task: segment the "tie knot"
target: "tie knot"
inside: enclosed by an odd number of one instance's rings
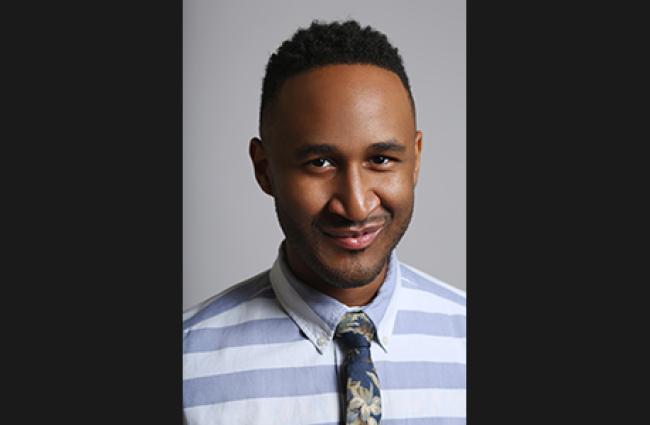
[[[369,347],[372,340],[375,334],[375,328],[369,317],[363,312],[348,312],[343,317],[337,326],[335,337],[339,338],[347,348],[352,348]]]

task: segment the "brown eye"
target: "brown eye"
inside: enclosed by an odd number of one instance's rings
[[[390,158],[383,156],[373,156],[371,160],[374,164],[381,165],[385,165],[389,163],[390,159]]]
[[[314,166],[319,168],[323,168],[329,165],[333,165],[332,164],[328,159],[323,158],[319,158],[311,161],[310,160],[310,164]]]

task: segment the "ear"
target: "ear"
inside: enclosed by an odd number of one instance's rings
[[[413,176],[413,182],[414,186],[416,186],[418,179],[420,167],[420,161],[422,146],[422,133],[419,129],[417,132],[416,130],[415,147],[415,164]]]
[[[270,174],[269,163],[267,153],[264,146],[259,138],[253,137],[250,142],[249,149],[249,154],[253,164],[256,180],[263,191],[269,195],[273,196]]]

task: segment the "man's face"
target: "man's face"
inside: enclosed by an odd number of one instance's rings
[[[394,73],[372,65],[328,65],[288,79],[283,85],[266,119],[262,145],[251,143],[251,154],[256,165],[257,178],[265,191],[274,197],[277,214],[286,238],[285,246],[290,265],[300,277],[319,281],[338,288],[358,287],[373,281],[384,269],[388,256],[407,229],[413,211],[414,189],[417,178],[421,145],[421,133],[415,129],[414,118],[407,91]]]

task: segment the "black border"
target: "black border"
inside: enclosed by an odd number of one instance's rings
[[[49,423],[60,419],[66,423],[130,423],[179,424],[182,420],[181,338],[182,284],[182,1],[155,2],[54,4],[49,2],[18,5],[4,16],[15,25],[4,58],[12,76],[7,80],[13,92],[5,98],[13,110],[6,124],[15,128],[6,139],[12,152],[4,158],[12,189],[5,205],[16,213],[6,222],[13,232],[4,239],[12,249],[6,260],[5,297],[5,363],[13,376],[7,377],[7,414],[27,423]]]
[[[645,123],[637,119],[644,106],[634,101],[648,76],[639,70],[640,52],[647,50],[638,30],[645,27],[641,12],[624,5],[471,1],[468,5],[468,402],[468,424],[573,423],[634,423],[644,416],[643,390],[635,384],[648,356],[645,348],[645,296],[639,296],[639,282],[647,282],[642,232],[649,213],[640,207],[647,195],[647,178],[640,177],[648,156],[637,150],[648,131],[637,129]]]

